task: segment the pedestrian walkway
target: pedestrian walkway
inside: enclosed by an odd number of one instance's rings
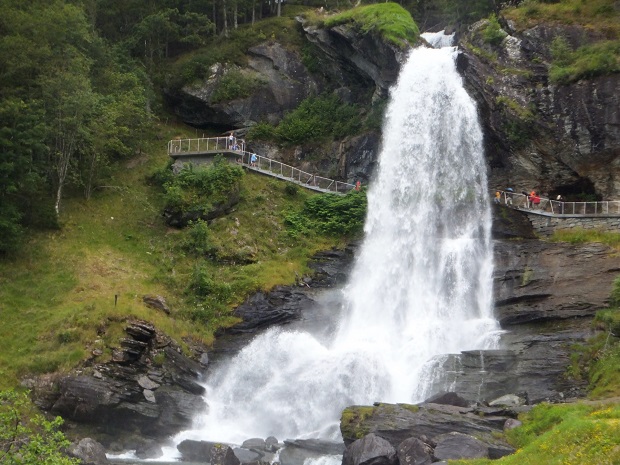
[[[500,204],[508,207],[527,212],[546,216],[569,217],[598,217],[605,216],[616,217],[620,216],[620,200],[589,202],[569,202],[554,200],[539,196],[540,203],[534,204],[529,195],[522,193],[518,193],[507,190],[499,190],[500,195],[499,200]]]
[[[193,160],[213,156],[217,154],[231,155],[235,157],[235,161],[250,170],[290,182],[311,190],[327,193],[345,194],[356,187],[352,184],[330,179],[306,172],[273,159],[246,151],[245,141],[232,137],[216,137],[212,138],[176,139],[168,142],[168,153],[173,159],[178,160],[188,159]],[[255,161],[251,160],[254,155]]]

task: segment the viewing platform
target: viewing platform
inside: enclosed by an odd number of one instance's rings
[[[168,145],[169,156],[176,160],[184,160],[188,162],[198,163],[203,162],[218,154],[234,156],[237,163],[250,170],[296,184],[307,189],[324,193],[333,193],[342,195],[354,189],[356,185],[319,176],[299,169],[276,160],[253,153],[246,150],[245,142],[240,139],[225,137],[216,137],[212,138],[180,139],[169,140]],[[252,156],[256,158],[252,162]]]
[[[538,197],[540,203],[533,203],[530,196],[526,194],[500,190],[499,204],[522,212],[526,214],[535,231],[541,236],[551,236],[556,230],[585,229],[593,229],[611,232],[620,232],[620,200],[591,202],[567,202],[559,200],[553,200],[543,197]]]

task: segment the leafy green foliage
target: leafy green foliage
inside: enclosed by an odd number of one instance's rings
[[[339,138],[356,133],[361,127],[361,119],[358,108],[353,105],[342,103],[336,94],[327,96],[310,97],[302,102],[296,109],[286,115],[278,126],[274,128],[266,123],[259,124],[252,129],[249,134],[250,138],[265,139],[274,138],[278,141],[285,143],[300,144],[306,142],[316,142],[335,137]]]
[[[362,231],[366,214],[367,202],[365,191],[353,191],[344,196],[333,194],[324,194],[311,197],[306,200],[303,210],[297,213],[291,213],[285,217],[285,222],[289,229],[289,233],[294,237],[316,233],[331,235],[337,235],[352,236]]]
[[[244,174],[241,167],[229,163],[220,155],[214,161],[212,165],[206,167],[200,166],[188,165],[175,177],[164,185],[166,208],[183,211],[197,210],[208,211],[214,205],[226,201],[230,194],[239,190],[240,180]]]
[[[384,38],[386,40],[399,47],[405,48],[408,44],[414,44],[418,41],[419,35],[419,31],[418,27],[411,17],[410,13],[398,4],[394,3],[381,3],[357,7],[326,19],[324,23],[325,27],[330,28],[342,24],[349,24],[364,34],[372,33]]]
[[[211,240],[209,228],[207,222],[202,220],[198,220],[190,223],[185,232],[185,238],[182,243],[182,248],[191,254],[197,256],[206,256],[214,253],[214,247]]]
[[[481,32],[484,41],[492,45],[499,45],[502,41],[507,35],[507,33],[503,31],[495,14],[492,14],[488,19],[488,23]]]
[[[32,465],[36,464],[53,465],[77,465],[80,461],[74,458],[70,458],[63,453],[63,449],[69,446],[69,442],[60,430],[63,420],[59,417],[49,421],[35,412],[29,402],[27,394],[9,390],[0,392],[0,462],[4,465]]]
[[[593,78],[597,76],[620,72],[620,40],[604,41],[582,46],[572,52],[566,40],[559,36],[552,42],[551,52],[554,60],[549,71],[549,76],[552,82],[560,84],[568,84],[583,79]]]
[[[211,103],[216,103],[230,101],[235,99],[248,97],[254,92],[259,89],[265,84],[264,80],[258,73],[252,74],[235,70],[231,70],[224,75],[218,82],[216,87],[211,97]]]

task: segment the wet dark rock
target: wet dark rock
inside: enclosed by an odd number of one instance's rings
[[[285,445],[317,452],[327,455],[341,455],[345,448],[343,443],[339,441],[334,441],[319,439],[297,439],[293,440],[284,440]]]
[[[244,320],[225,331],[231,334],[247,332],[253,332],[260,328],[277,324],[282,324],[300,318],[302,309],[310,305],[312,301],[304,292],[288,287],[277,287],[272,291],[267,293],[259,292],[250,297],[242,304],[235,309],[234,315]]]
[[[373,433],[389,442],[393,447],[398,448],[403,441],[413,438],[432,438],[432,441],[425,440],[426,444],[431,445],[441,435],[456,432],[476,437],[488,447],[506,448],[510,450],[510,446],[497,437],[499,432],[503,431],[503,425],[507,417],[486,417],[479,415],[475,408],[467,408],[440,404],[422,403],[417,405],[391,404],[379,404],[373,407],[348,407],[343,413],[341,423],[341,432],[346,445],[351,445],[358,436],[364,432]]]
[[[342,465],[397,465],[398,461],[397,453],[394,447],[386,440],[375,434],[371,433],[355,441],[346,449],[343,456]]]
[[[489,453],[488,446],[483,442],[477,439],[472,436],[456,432],[446,433],[435,438],[437,445],[434,450],[434,457],[438,460],[455,460],[462,459],[489,458]]]
[[[262,454],[246,448],[235,448],[233,451],[235,455],[239,460],[240,462],[245,464],[248,463],[258,462],[262,458]]]
[[[210,465],[240,465],[240,461],[236,456],[233,450],[230,446],[222,444],[216,444],[211,447],[210,453]]]
[[[105,449],[102,444],[99,443],[93,439],[89,438],[84,438],[78,442],[70,445],[67,451],[70,456],[80,459],[81,463],[84,465],[104,465],[109,463],[108,458],[107,460]]]
[[[138,458],[143,460],[148,459],[155,459],[159,458],[163,456],[163,451],[161,447],[158,442],[154,441],[146,441],[135,449],[135,454]]]
[[[471,406],[471,402],[463,398],[454,392],[441,392],[425,400],[425,403],[433,403],[437,404],[450,405],[454,406],[467,408]]]
[[[214,442],[190,440],[184,440],[177,445],[177,450],[182,454],[182,458],[184,461],[209,462],[211,461],[211,450],[218,443]]]
[[[400,443],[397,449],[398,460],[400,465],[430,465],[432,462],[432,454],[433,448],[418,438],[409,438]]]

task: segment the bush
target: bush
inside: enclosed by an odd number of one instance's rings
[[[289,234],[295,237],[313,232],[330,235],[339,235],[350,236],[360,233],[363,229],[367,205],[366,192],[362,191],[353,191],[344,196],[333,194],[323,194],[310,197],[306,200],[302,211],[286,215],[285,223],[289,229]]]
[[[558,84],[568,84],[583,79],[620,72],[620,40],[608,41],[604,41],[583,46],[572,52],[565,39],[558,37],[553,41],[551,50],[553,59],[554,60],[549,71],[549,76],[551,81]]]
[[[3,465],[43,464],[66,465],[76,465],[81,462],[77,459],[67,457],[63,452],[70,444],[60,429],[63,422],[61,418],[57,417],[50,421],[35,412],[31,406],[26,393],[19,394],[14,391],[0,391],[0,449],[2,453],[0,461]]]
[[[482,36],[484,41],[492,45],[499,45],[502,41],[508,34],[504,31],[503,31],[495,14],[492,14],[488,19],[487,25],[482,31]]]
[[[191,254],[197,256],[205,256],[213,254],[216,248],[211,242],[210,233],[207,222],[200,220],[190,222],[190,223],[185,233],[185,237],[181,244],[182,249],[185,250]]]
[[[178,175],[164,185],[166,208],[172,210],[186,211],[195,210],[208,211],[214,204],[225,202],[232,192],[240,190],[240,181],[244,174],[242,167],[227,162],[222,156],[217,156],[212,164],[206,167],[202,166],[187,165]]]
[[[298,108],[286,115],[277,128],[276,133],[279,141],[297,144],[309,141],[318,141],[333,137],[342,138],[347,135],[354,134],[361,126],[361,119],[359,115],[359,110],[356,106],[343,103],[335,94],[329,96],[311,97],[303,101]]]
[[[252,74],[246,73],[236,70],[231,70],[222,77],[217,84],[211,96],[211,103],[216,103],[225,102],[237,99],[249,97],[253,93],[266,84],[258,73]]]

